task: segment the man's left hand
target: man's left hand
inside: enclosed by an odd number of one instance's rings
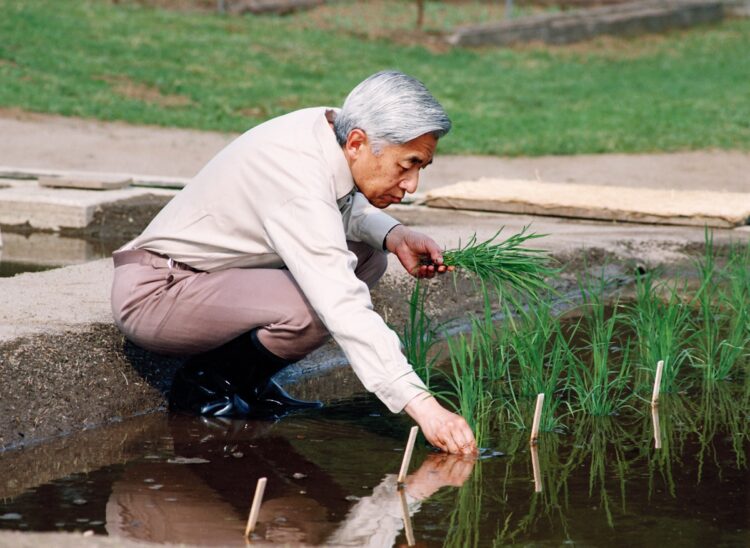
[[[388,233],[385,243],[387,249],[396,255],[403,266],[409,273],[418,278],[432,278],[437,273],[451,272],[454,268],[444,265],[441,250],[437,243],[430,237],[401,225],[397,225]]]

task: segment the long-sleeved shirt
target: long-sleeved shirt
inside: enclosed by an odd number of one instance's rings
[[[372,205],[357,191],[346,159],[327,120],[325,107],[300,110],[271,120],[247,131],[215,156],[155,218],[142,234],[125,247],[154,251],[197,269],[210,272],[229,268],[287,268],[326,327],[343,350],[357,375],[367,390],[375,393],[391,411],[398,412],[413,398],[426,390],[424,385],[403,356],[397,336],[374,311],[367,286],[354,275],[356,257],[347,248],[346,240],[362,241],[380,250],[387,232],[399,223]]]

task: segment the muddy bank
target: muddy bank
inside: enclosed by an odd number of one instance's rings
[[[172,377],[185,359],[165,357],[142,350],[126,340],[113,324],[98,322],[71,329],[27,336],[0,344],[0,377],[4,379],[0,389],[0,451],[19,448],[137,415],[164,409]],[[340,398],[362,388],[350,375],[321,375],[330,370],[347,366],[347,362],[335,343],[329,341],[325,346],[280,374],[279,379],[294,394],[304,398]],[[459,322],[481,308],[481,301],[473,281],[459,277],[455,281],[448,279],[433,280],[430,284],[429,313],[437,322]],[[414,283],[410,278],[388,274],[372,294],[375,308],[397,332],[402,329],[408,317],[408,299]],[[610,261],[610,253],[590,250],[573,258],[566,254],[560,258],[572,268],[560,283],[560,290],[565,291],[575,286],[574,275],[584,264],[594,268]],[[609,275],[627,277],[629,266],[609,267]]]
[[[112,266],[108,259],[46,272],[25,274],[0,281],[0,417],[0,451],[24,446],[132,416],[163,409],[172,377],[183,360],[158,356],[141,350],[126,341],[111,322],[109,300]],[[650,269],[657,265],[674,265],[686,260],[686,254],[702,248],[703,230],[689,227],[622,226],[612,223],[580,222],[558,219],[431,210],[416,206],[395,207],[392,213],[404,223],[432,236],[448,249],[476,233],[479,240],[489,238],[505,225],[504,238],[533,222],[532,230],[550,235],[536,242],[550,253],[563,270],[559,285],[562,292],[576,288],[576,275],[586,269],[606,267],[608,276],[627,279],[637,267]],[[475,283],[460,276],[456,282],[444,277],[430,281],[428,312],[436,322],[466,318],[482,306]],[[399,332],[408,317],[408,300],[414,284],[392,255],[388,271],[372,295],[375,309]],[[347,365],[342,352],[331,342],[280,375],[280,381],[290,386],[302,378],[314,378],[325,370]],[[739,239],[746,241],[750,232],[739,230],[715,231],[716,245]],[[334,393],[347,390],[346,386],[333,384],[322,391]],[[303,397],[316,397],[317,387]]]

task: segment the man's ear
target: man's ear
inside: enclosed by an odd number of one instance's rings
[[[357,159],[361,151],[362,147],[368,144],[368,138],[365,132],[360,129],[356,128],[349,132],[344,148],[347,154],[352,159]]]

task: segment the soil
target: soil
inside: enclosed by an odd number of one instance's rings
[[[0,450],[27,445],[29,441],[33,442],[66,434],[81,428],[90,428],[116,419],[163,408],[164,396],[175,370],[182,364],[181,360],[153,355],[127,342],[114,325],[98,324],[85,329],[54,334],[22,338],[0,346],[0,376],[3,380],[0,401]]]

